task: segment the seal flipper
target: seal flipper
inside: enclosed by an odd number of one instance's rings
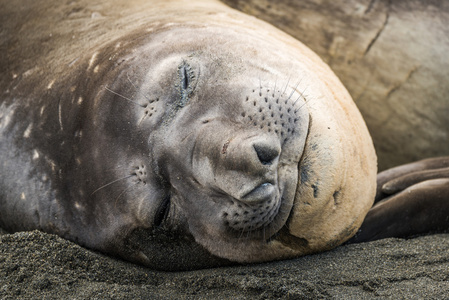
[[[390,237],[405,237],[420,234],[435,232],[442,232],[449,231],[449,178],[443,178],[424,181],[411,186],[404,190],[375,204],[368,213],[361,227],[355,236],[348,241],[348,243],[354,243],[370,241]]]
[[[375,203],[376,203],[417,183],[432,179],[443,178],[449,178],[449,156],[442,157],[438,157],[426,159],[392,168],[379,173],[377,176],[377,185]]]

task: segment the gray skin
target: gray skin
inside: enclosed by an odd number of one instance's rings
[[[57,5],[45,2],[26,1],[2,4],[0,16],[6,26],[0,42],[2,75],[0,79],[1,100],[0,107],[0,227],[10,231],[37,229],[56,234],[88,247],[157,269],[178,270],[227,265],[236,262],[256,262],[293,257],[332,248],[347,240],[356,232],[373,200],[375,191],[375,154],[365,126],[347,94],[323,63],[293,40],[270,27],[208,1],[199,1],[194,8],[181,10],[170,8],[164,13],[165,1],[118,1],[107,10],[101,3],[74,2]]]

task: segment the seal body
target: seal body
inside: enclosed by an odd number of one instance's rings
[[[24,1],[4,5],[0,17],[7,23],[1,42],[2,58],[0,129],[0,226],[10,231],[38,229],[65,237],[82,245],[155,268],[169,270],[207,267],[237,262],[257,262],[294,257],[332,248],[344,242],[354,234],[372,204],[375,191],[376,159],[371,139],[362,118],[347,92],[329,68],[312,52],[299,42],[269,25],[211,1],[164,1],[117,1],[107,3],[80,1],[67,4]]]

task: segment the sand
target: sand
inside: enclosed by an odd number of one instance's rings
[[[328,252],[296,259],[263,264],[200,270],[185,272],[158,272],[91,251],[58,237],[37,231],[0,235],[0,299],[88,299],[299,299],[368,299],[372,298],[387,299],[447,298],[449,294],[449,234],[423,236],[408,240],[400,239],[387,239],[368,243],[342,246]]]

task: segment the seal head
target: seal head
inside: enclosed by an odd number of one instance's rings
[[[354,234],[372,204],[375,191],[376,160],[372,143],[365,125],[349,95],[329,68],[312,52],[296,40],[266,24],[215,3],[200,1],[180,14],[175,1],[156,8],[143,5],[115,21],[100,19],[96,21],[105,26],[117,21],[116,31],[101,35],[90,34],[91,41],[82,45],[65,40],[51,48],[70,62],[70,66],[44,56],[35,57],[35,73],[13,77],[2,100],[3,115],[0,120],[2,175],[2,197],[0,201],[0,225],[9,230],[39,229],[57,234],[89,247],[158,269],[173,270],[209,267],[237,262],[248,263],[295,257],[332,248],[344,242]],[[24,38],[21,47],[10,48],[7,58],[21,57],[17,51],[28,48]],[[85,53],[81,58],[72,53]]]

